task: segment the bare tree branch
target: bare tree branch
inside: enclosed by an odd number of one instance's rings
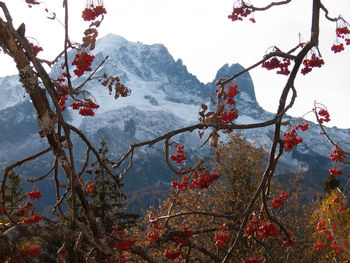
[[[2,198],[1,202],[3,206],[4,204],[5,206],[5,188],[7,177],[9,172],[16,167],[20,166],[24,163],[35,159],[51,150],[50,146],[49,148],[46,149],[38,153],[23,159],[17,162],[12,164],[5,168],[3,175],[3,177],[0,188],[1,188]]]

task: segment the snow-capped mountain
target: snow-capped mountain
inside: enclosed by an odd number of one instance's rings
[[[107,62],[98,69],[97,75],[106,74],[119,77],[122,83],[132,90],[131,96],[116,99],[97,80],[88,82],[86,89],[91,93],[101,107],[96,112],[94,117],[84,117],[71,109],[67,109],[64,113],[69,122],[85,132],[97,148],[101,139],[107,142],[113,160],[121,156],[132,142],[139,142],[157,137],[169,131],[198,122],[198,113],[201,102],[209,95],[214,93],[216,81],[223,77],[228,77],[244,69],[239,64],[225,65],[219,70],[212,83],[204,84],[187,71],[181,60],[175,61],[164,46],[160,44],[148,45],[130,42],[120,36],[108,35],[98,41],[94,51],[95,59],[92,67],[96,67],[108,56]],[[45,140],[39,137],[33,108],[16,76],[0,78],[0,144],[0,163],[2,168],[12,162],[42,150],[46,147]],[[281,161],[281,169],[303,165],[308,169],[309,182],[319,185],[330,167],[328,156],[331,151],[330,146],[321,135],[318,126],[310,122],[310,130],[303,133],[304,143],[299,145],[290,153],[286,153]],[[169,183],[171,175],[165,164],[158,159],[163,157],[162,144],[150,149],[140,149],[135,156],[139,162],[134,162],[134,168],[126,179],[126,186],[136,190],[140,186]],[[249,74],[245,73],[236,80],[240,91],[236,101],[239,112],[238,123],[251,123],[260,122],[273,118],[273,114],[262,109],[257,102],[252,81]],[[271,142],[273,127],[244,131],[251,141],[268,148]],[[194,132],[181,135],[178,139],[184,143],[191,154],[196,155],[202,154],[198,147],[202,142]],[[27,176],[37,176],[51,166],[50,158],[44,158],[37,162],[25,167],[21,172]],[[335,128],[327,128],[327,132],[337,141],[344,143],[350,142],[350,130],[343,130]],[[60,61],[52,69],[51,76],[55,78],[61,75]],[[74,149],[83,156],[85,149],[82,144],[77,144]],[[83,79],[73,78],[73,85],[79,85]],[[75,54],[69,53],[71,60]],[[349,143],[342,146],[350,148]]]

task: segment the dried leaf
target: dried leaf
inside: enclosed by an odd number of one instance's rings
[[[212,115],[214,116],[209,117],[204,121],[207,123],[219,123],[219,121],[217,117],[217,115]]]
[[[107,86],[107,85],[109,81],[108,79],[107,79],[103,81],[102,84],[103,86]]]
[[[86,29],[84,32],[85,36],[91,35],[92,33],[96,32],[96,29],[92,28],[88,28],[90,29]]]
[[[209,145],[215,148],[217,147],[218,142],[218,138],[220,137],[218,133],[216,132],[212,134],[209,139]]]
[[[202,104],[201,105],[202,109],[205,111],[206,111],[208,107],[206,106],[208,105]]]
[[[209,117],[215,114],[215,112],[209,112],[205,114],[205,117]]]
[[[82,46],[85,47],[89,46],[91,42],[91,36],[86,36],[88,37],[83,37],[83,42]]]
[[[96,39],[94,38],[91,39],[90,50],[93,50],[95,47]]]
[[[212,104],[216,105],[216,104],[212,97],[210,95],[209,97],[210,99]]]
[[[228,129],[221,132],[225,133],[229,133],[233,132],[233,129]]]
[[[225,107],[222,103],[221,105],[217,105],[216,113],[219,115],[225,110]]]
[[[91,23],[90,27],[95,26],[95,27],[99,27],[101,23],[101,21],[97,21],[99,20],[96,21]]]
[[[27,4],[36,5],[41,4],[35,0],[25,0],[25,1]]]

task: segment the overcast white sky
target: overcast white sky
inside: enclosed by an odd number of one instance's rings
[[[197,75],[199,80],[205,83],[212,81],[218,69],[225,64],[239,63],[246,68],[262,58],[268,48],[274,45],[285,51],[297,45],[299,32],[306,41],[310,36],[311,8],[312,0],[294,0],[286,6],[275,7],[265,12],[255,12],[256,24],[246,21],[233,23],[226,17],[231,13],[234,0],[129,0],[103,0],[108,13],[99,31],[101,37],[109,33],[118,34],[131,41],[138,41],[148,44],[163,43],[175,59],[181,58],[191,74]],[[335,32],[336,24],[325,20],[322,15],[320,43],[320,50],[326,64],[320,69],[316,68],[306,76],[299,75],[296,81],[298,97],[293,110],[287,112],[293,116],[301,116],[312,108],[315,100],[327,105],[331,115],[330,127],[334,125],[343,128],[350,128],[350,119],[348,115],[350,111],[350,45],[341,54],[334,54],[330,49],[336,39]],[[4,0],[13,16],[15,26],[25,21],[27,28],[27,35],[35,38],[45,50],[38,56],[52,59],[63,47],[63,28],[58,22],[45,19],[44,7],[58,14],[58,18],[63,21],[62,10],[62,0],[46,0],[47,3],[28,9],[23,0]],[[287,77],[259,68],[250,72],[254,83],[257,100],[264,109],[272,112],[276,110],[280,93]],[[89,24],[81,20],[81,12],[85,6],[85,0],[70,0],[70,40],[80,41],[83,31]],[[340,14],[350,21],[350,0],[323,0],[324,5],[329,9],[330,15],[336,17]],[[13,61],[0,54],[0,77],[17,73]],[[253,4],[263,6],[271,1],[265,0],[250,0]]]

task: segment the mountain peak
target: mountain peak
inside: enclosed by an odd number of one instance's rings
[[[256,103],[256,99],[255,92],[252,80],[249,74],[247,72],[236,78],[236,81],[238,85],[238,89],[240,92],[244,92]],[[229,63],[224,65],[219,69],[213,82],[215,84],[219,79],[224,78],[228,78],[244,70],[244,67],[237,63],[230,65],[229,67]]]
[[[97,41],[96,46],[94,53],[98,53],[105,50],[109,50],[118,49],[122,46],[130,42],[121,36],[117,35],[116,35],[109,33],[111,34],[109,34],[102,38]]]

